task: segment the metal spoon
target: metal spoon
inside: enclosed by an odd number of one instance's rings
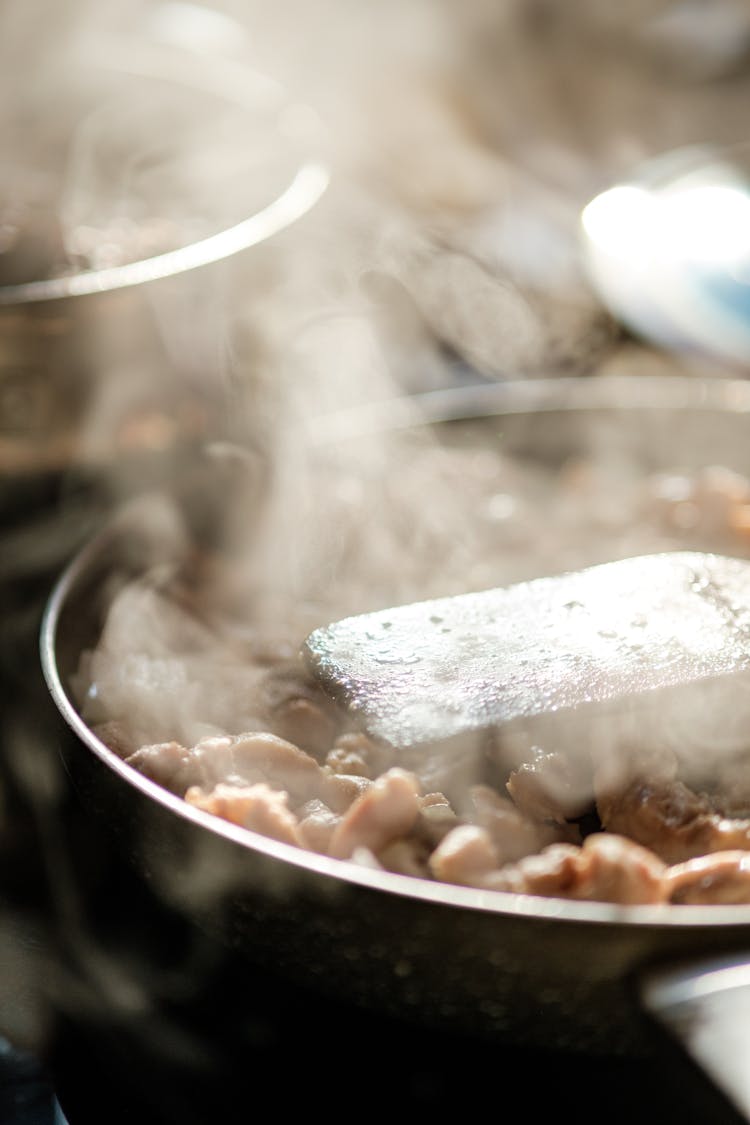
[[[677,150],[646,163],[629,181],[615,185],[592,200],[583,211],[581,220],[584,254],[591,281],[610,311],[638,334],[661,345],[744,368],[750,364],[750,143],[720,149],[699,145]]]

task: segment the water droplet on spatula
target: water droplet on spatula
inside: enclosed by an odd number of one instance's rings
[[[677,552],[633,558],[506,587],[402,606],[342,620],[315,630],[304,643],[304,655],[320,683],[370,736],[402,750],[478,735],[544,731],[546,739],[571,746],[596,719],[627,716],[630,731],[645,739],[674,719],[675,727],[709,739],[727,722],[750,742],[750,562],[715,555]]]

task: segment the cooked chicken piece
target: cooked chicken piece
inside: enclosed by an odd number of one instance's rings
[[[611,833],[595,833],[585,838],[580,854],[580,881],[575,894],[576,898],[627,904],[640,904],[664,902],[666,892],[664,883],[665,865],[653,852],[629,840]]]
[[[580,848],[566,844],[556,844],[544,849],[540,854],[526,857],[517,863],[486,875],[480,885],[485,888],[527,894],[626,904],[647,904],[665,901],[666,891],[664,876],[667,868],[653,853],[627,839],[611,834],[590,834]]]
[[[328,778],[314,758],[292,743],[268,733],[252,733],[241,735],[233,740],[231,749],[233,772],[235,777],[248,784],[265,780],[273,789],[284,790],[289,794],[290,803],[294,808],[315,797],[326,800]]]
[[[300,833],[297,819],[290,810],[286,793],[274,790],[264,783],[259,783],[246,787],[238,787],[219,783],[209,794],[197,787],[192,787],[185,793],[185,800],[194,806],[240,826],[282,842],[304,847],[304,839]]]
[[[468,819],[483,828],[489,833],[498,856],[499,865],[510,863],[539,851],[544,847],[554,842],[579,842],[578,830],[573,826],[548,825],[529,818],[509,800],[502,797],[490,787],[479,785],[469,789],[469,806]]]
[[[227,737],[206,740],[215,751],[219,760],[215,765],[211,760],[211,755],[206,748],[198,744],[203,752],[196,753],[196,748],[189,749],[174,741],[142,747],[126,758],[126,762],[154,781],[181,796],[190,786],[201,786],[208,790],[223,776],[223,764],[227,759],[232,740]]]
[[[750,903],[750,852],[733,850],[698,857],[670,867],[666,875],[667,897],[671,903],[681,905],[714,904],[733,904]]]
[[[442,793],[429,793],[419,798],[419,816],[415,831],[415,835],[420,839],[425,841],[432,849],[454,828],[459,824],[459,820],[448,800]]]
[[[384,870],[383,866],[369,848],[362,846],[358,846],[354,850],[350,858],[352,862],[356,863],[360,866],[376,870]]]
[[[597,806],[602,826],[611,832],[626,836],[650,849],[668,863],[675,864],[704,854],[730,850],[750,850],[750,820],[724,818],[715,812],[708,798],[695,793],[680,781],[657,783],[635,781],[622,791],[598,796]]]
[[[482,881],[490,872],[497,871],[499,865],[497,853],[489,833],[485,829],[475,825],[460,825],[448,833],[429,857],[429,867],[435,879],[444,882],[472,886],[481,885]]]
[[[517,863],[489,872],[475,884],[484,888],[526,894],[545,896],[571,897],[577,881],[580,858],[582,849],[574,845],[562,843],[550,845],[538,854],[525,857]]]
[[[349,733],[339,737],[325,759],[325,766],[333,773],[339,774],[358,775],[372,779],[380,769],[376,764],[377,760],[382,754],[371,740],[365,735],[361,733]]]
[[[587,788],[590,793],[590,785],[583,786],[579,777],[573,777],[573,768],[569,759],[559,752],[547,752],[534,747],[532,759],[523,763],[511,773],[506,787],[516,806],[533,819],[539,821],[553,821],[562,824],[571,818],[581,815],[587,802],[581,795]]]
[[[423,842],[411,838],[397,840],[385,846],[378,854],[378,860],[385,869],[392,872],[422,878],[428,877],[430,872],[428,864],[429,852],[428,846]]]
[[[366,793],[373,784],[369,779],[358,775],[335,774],[326,778],[325,789],[326,801],[336,814],[343,814],[352,804],[356,799]]]
[[[291,662],[273,668],[262,682],[260,688],[263,709],[268,719],[268,726],[281,737],[317,757],[322,757],[333,743],[344,719],[333,703],[301,670],[298,662]]]
[[[348,808],[370,782],[360,777],[333,776],[319,766],[315,759],[292,744],[270,733],[256,732],[233,737],[216,736],[203,739],[190,749],[173,742],[144,747],[125,760],[154,780],[182,796],[190,786],[198,786],[207,792],[220,782],[242,787],[265,781],[272,789],[287,791],[293,809],[317,797],[338,813]]]
[[[336,858],[349,858],[357,847],[366,847],[376,855],[389,843],[408,834],[416,821],[419,811],[419,787],[416,777],[399,768],[393,768],[374,781],[367,790],[354,801],[333,834],[329,853]]]
[[[313,799],[304,804],[298,811],[299,823],[299,830],[304,842],[304,846],[314,851],[327,854],[330,846],[331,837],[341,818],[319,799]]]
[[[317,757],[323,754],[330,745],[336,730],[336,723],[318,703],[303,697],[289,698],[277,707],[272,715],[270,724],[279,735],[295,744]]]

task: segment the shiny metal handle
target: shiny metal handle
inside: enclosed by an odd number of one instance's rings
[[[704,960],[651,971],[641,980],[641,998],[644,1008],[680,1045],[740,1115],[742,1120],[750,1122],[750,952],[716,959]]]

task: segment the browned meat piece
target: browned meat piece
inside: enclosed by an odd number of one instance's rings
[[[219,783],[211,792],[207,793],[197,787],[191,787],[185,795],[186,801],[194,806],[242,827],[279,841],[297,846],[304,846],[304,841],[299,831],[297,819],[289,809],[286,793],[273,790],[264,782],[245,787],[238,787]]]
[[[485,877],[498,869],[498,856],[489,833],[484,829],[475,825],[460,825],[448,833],[429,857],[429,867],[435,879],[444,882],[472,886],[481,885]]]
[[[590,801],[592,789],[591,782],[578,776],[581,770],[575,771],[569,759],[559,752],[547,752],[535,747],[531,760],[524,762],[511,774],[507,783],[507,789],[516,806],[533,819],[539,821],[554,821],[561,824],[571,818],[581,815]]]
[[[436,879],[480,888],[530,895],[633,904],[663,902],[666,894],[664,877],[667,867],[652,853],[629,841],[613,835],[595,834],[588,837],[582,847],[561,843],[550,845],[538,854],[526,856],[516,863],[498,868],[496,850],[488,833],[481,827],[464,825],[456,829],[445,838],[429,859],[430,869]]]
[[[635,781],[621,792],[602,794],[597,801],[598,812],[603,826],[611,832],[626,836],[650,849],[668,863],[675,864],[703,854],[736,849],[750,850],[750,821],[724,818],[717,814],[706,797],[695,793],[680,781],[650,783]]]
[[[610,833],[596,833],[585,838],[580,854],[580,881],[575,894],[576,898],[627,904],[642,904],[664,902],[666,892],[664,883],[665,865],[653,852],[629,840]]]
[[[419,786],[416,778],[402,769],[393,768],[372,783],[368,790],[356,799],[347,812],[333,834],[329,853],[336,858],[350,858],[357,847],[367,848],[376,855],[389,843],[408,834],[416,821],[419,811]]]
[[[667,871],[666,879],[668,900],[674,904],[683,905],[714,904],[733,904],[750,903],[750,852],[733,850],[698,857],[672,867]]]
[[[717,755],[718,760],[716,764],[715,775],[711,788],[710,798],[711,804],[715,811],[724,817],[750,817],[750,754],[726,756]]]
[[[629,840],[612,834],[601,833],[588,836],[580,848],[565,844],[555,844],[543,850],[540,854],[524,858],[519,863],[488,874],[480,884],[484,887],[518,893],[625,904],[650,904],[664,901],[666,894],[665,874],[666,866],[653,853]]]
[[[473,786],[469,791],[470,806],[468,819],[486,830],[490,835],[498,857],[499,865],[510,863],[539,851],[547,845],[564,840],[577,843],[579,838],[575,827],[543,824],[529,818],[509,800],[502,797],[494,790],[487,786]]]
[[[326,695],[306,676],[296,662],[274,668],[263,681],[260,688],[269,727],[281,737],[320,759],[332,745],[344,718]]]

